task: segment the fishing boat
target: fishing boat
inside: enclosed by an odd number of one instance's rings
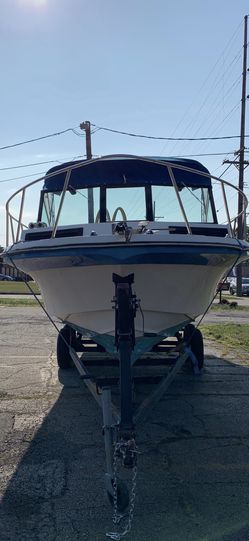
[[[236,225],[229,212],[226,189],[237,189],[226,181],[213,177],[201,163],[191,160],[171,158],[151,158],[128,155],[109,155],[97,159],[66,163],[50,169],[45,177],[29,184],[14,194],[7,203],[7,248],[4,255],[5,261],[32,277],[39,285],[49,318],[56,317],[62,324],[57,343],[57,355],[59,368],[69,368],[71,358],[89,389],[103,410],[105,446],[107,467],[106,486],[109,497],[116,509],[123,510],[128,504],[127,491],[116,477],[116,459],[121,456],[125,466],[136,468],[135,425],[162,395],[186,360],[190,359],[196,370],[203,366],[203,342],[201,332],[190,323],[210,307],[216,293],[217,286],[235,265],[249,258],[249,244],[235,237]],[[160,382],[156,391],[134,411],[133,396],[133,368],[143,355],[165,345],[166,338],[172,336],[175,350],[179,354],[173,367]],[[85,354],[94,345],[95,351],[110,355],[119,368],[120,413],[111,400],[111,387],[118,379],[107,377],[96,379],[88,369]],[[25,198],[32,189],[32,208],[36,186],[42,182],[38,212],[30,223],[25,223]],[[226,224],[218,223],[211,178],[220,185]],[[244,215],[247,203],[246,197],[242,194]],[[101,357],[102,368],[111,361]],[[78,351],[84,352],[79,358]]]
[[[47,311],[61,321],[105,346],[110,352],[114,351],[115,322],[111,302],[113,295],[113,273],[124,276],[134,273],[134,285],[139,304],[135,321],[136,342],[134,356],[148,347],[148,338],[155,342],[168,335],[172,336],[206,310],[213,298],[217,285],[233,266],[247,257],[248,245],[233,235],[229,216],[227,225],[219,225],[217,220],[210,175],[206,168],[196,161],[164,158],[153,159],[128,156],[110,156],[91,161],[67,163],[48,171],[41,191],[39,209],[36,219],[25,229],[22,224],[22,214],[18,220],[18,235],[4,256],[7,261],[31,276],[39,284]]]

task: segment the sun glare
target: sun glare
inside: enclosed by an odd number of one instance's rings
[[[48,0],[19,0],[20,4],[24,5],[28,6],[27,5],[35,7],[42,7],[46,5]]]

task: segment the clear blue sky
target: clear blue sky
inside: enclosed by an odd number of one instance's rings
[[[89,120],[98,125],[133,132],[162,136],[189,137],[207,137],[239,134],[243,35],[243,18],[249,11],[248,0],[218,0],[201,1],[125,0],[34,0],[0,0],[1,83],[0,92],[1,116],[0,147],[76,126],[83,120]],[[239,147],[239,140],[217,142],[169,143],[130,138],[99,131],[92,138],[93,151],[95,155],[119,152],[152,155],[181,155],[222,152],[222,156],[198,157],[214,174],[220,175],[225,168],[221,163],[228,152],[232,152]],[[0,152],[0,168],[8,167],[48,160],[67,160],[84,153],[84,139],[71,133]],[[0,244],[4,245],[4,203],[11,193],[25,183],[25,178],[0,183]],[[49,168],[49,164],[0,172],[0,181],[26,175],[36,175]],[[224,178],[237,181],[236,168],[230,167]]]

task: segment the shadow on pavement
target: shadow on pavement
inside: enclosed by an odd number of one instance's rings
[[[139,449],[137,498],[132,532],[126,537],[131,541],[242,541],[249,532],[247,528],[249,505],[249,369],[216,357],[207,357],[205,369],[202,376],[197,377],[184,372],[180,373],[170,388],[168,393],[151,414],[149,419],[138,428],[138,441]],[[71,370],[58,375],[64,386],[62,392],[33,438],[14,472],[11,463],[11,446],[20,445],[31,435],[26,430],[10,442],[9,480],[0,511],[0,541],[52,541],[105,540],[105,531],[114,530],[111,521],[111,508],[105,497],[103,474],[105,470],[105,459],[101,432],[102,422],[101,411],[88,392],[82,386],[75,371]]]

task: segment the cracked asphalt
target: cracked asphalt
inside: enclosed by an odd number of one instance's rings
[[[113,531],[111,507],[105,496],[104,483],[105,460],[103,444],[101,411],[80,380],[76,371],[58,371],[55,354],[56,332],[38,307],[1,307],[0,345],[0,541],[98,541],[106,539],[105,532]],[[151,413],[150,418],[137,428],[137,441],[139,448],[137,493],[132,531],[126,539],[132,541],[244,541],[249,539],[249,361],[245,355],[222,357],[218,350],[207,346],[204,373],[198,377],[183,371],[178,375],[164,398]]]

